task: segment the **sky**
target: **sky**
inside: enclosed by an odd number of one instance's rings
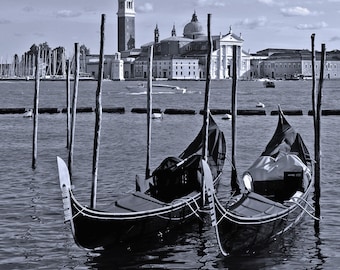
[[[184,26],[191,21],[192,15],[195,11],[206,33],[207,29],[207,14],[211,13],[211,35],[227,34],[231,26],[232,32],[243,37],[243,50],[253,53],[268,48],[311,49],[311,34],[316,33],[315,44],[316,50],[321,50],[321,44],[325,42],[327,50],[340,49],[340,0],[173,0],[169,1],[161,0],[135,0],[136,22],[136,48],[153,40],[154,29],[157,24],[160,32],[160,39],[169,38],[174,24],[176,29],[177,36],[182,36]],[[47,42],[52,49],[61,46],[66,48],[66,56],[72,56],[74,49],[74,43],[84,44],[92,54],[99,54],[101,14],[106,14],[105,33],[105,54],[114,54],[117,50],[117,20],[118,0],[1,0],[0,17],[0,56],[3,60],[11,59],[16,54],[20,55],[29,50],[32,45]]]

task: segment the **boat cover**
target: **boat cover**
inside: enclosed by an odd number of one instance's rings
[[[226,143],[225,138],[223,133],[215,122],[211,115],[209,115],[209,119],[208,142],[208,160],[207,162],[211,170],[214,179],[222,170],[224,165],[226,151]],[[179,155],[179,158],[184,159],[196,154],[198,155],[202,155],[203,143],[202,138],[203,130],[203,126],[199,133],[189,146]]]
[[[278,157],[280,154],[284,155],[287,153],[293,153],[299,156],[302,162],[306,164],[311,161],[310,155],[307,148],[302,139],[299,133],[298,134],[295,130],[288,122],[285,118],[281,110],[279,108],[279,118],[276,130],[271,140],[267,145],[265,151],[260,156],[270,156],[274,158]]]
[[[188,147],[177,157],[168,157],[162,161],[160,165],[152,172],[153,180],[153,184],[150,188],[150,194],[161,201],[168,202],[186,195],[194,191],[200,191],[202,187],[201,170],[202,149],[203,145],[202,138],[203,127],[200,132]],[[226,150],[226,143],[222,130],[221,132],[211,116],[210,115],[208,138],[208,160],[207,162],[211,170],[213,178],[216,178],[223,168]]]
[[[272,138],[266,147],[265,151],[261,155],[248,169],[243,175],[249,174],[251,176],[255,192],[268,195],[272,193],[280,196],[280,199],[285,199],[298,189],[303,190],[305,189],[311,177],[311,172],[309,167],[311,160],[309,153],[301,137],[290,125],[285,118],[281,110],[279,110],[279,121],[275,132]],[[285,189],[285,194],[280,194],[282,193],[281,189]]]
[[[269,156],[260,156],[252,165],[247,171],[252,177],[253,181],[279,180],[284,180],[284,172],[300,172],[304,171],[305,172],[309,170],[307,166],[295,155],[288,154],[290,155],[281,156],[276,158]]]

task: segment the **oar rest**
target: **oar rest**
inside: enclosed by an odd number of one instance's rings
[[[284,176],[283,179],[268,180],[262,181],[257,180],[253,182],[253,186],[254,192],[260,194],[278,202],[282,202],[288,199],[297,191],[303,191],[303,172],[301,171],[299,172],[284,172]]]

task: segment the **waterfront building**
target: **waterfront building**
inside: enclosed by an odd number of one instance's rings
[[[183,28],[183,36],[177,36],[175,25],[172,28],[170,37],[164,39],[160,39],[160,32],[157,24],[154,30],[154,40],[141,46],[140,56],[134,61],[135,78],[146,78],[147,70],[148,48],[154,44],[153,75],[154,78],[186,80],[197,80],[206,78],[206,62],[208,41],[201,24],[198,20],[196,12],[193,13],[191,21]],[[230,27],[229,32],[225,35],[220,34],[212,37],[213,49],[211,65],[211,79],[226,79],[232,77],[232,49],[233,45],[238,45],[238,57],[237,61],[238,71],[238,77],[248,76],[247,72],[250,68],[250,55],[246,53],[242,50],[243,40],[240,36],[235,35]]]
[[[86,68],[85,72],[80,73],[80,76],[84,78],[85,77],[91,77],[97,79],[98,79],[98,70],[99,64],[99,55],[95,54],[89,54],[85,56],[85,60],[81,58],[80,61],[81,64],[83,60],[86,64]],[[114,65],[118,64],[116,63],[123,64],[118,61],[120,60],[118,55],[114,55],[104,55],[104,61],[103,78],[106,79],[118,79],[121,73],[120,72],[116,73],[114,71],[117,66]]]
[[[256,52],[251,58],[250,78],[263,78],[282,79],[291,80],[296,79],[311,78],[312,74],[312,53],[308,50],[284,49],[269,49],[271,48]],[[336,50],[325,53],[326,54],[325,73],[324,71],[325,78],[334,79],[340,78],[340,51]],[[315,71],[317,79],[320,73],[321,52],[316,52]]]
[[[116,80],[131,79],[143,79],[147,78],[148,52],[150,46],[154,45],[153,70],[153,78],[158,79],[181,80],[198,80],[206,78],[207,37],[195,11],[192,16],[191,21],[184,26],[182,36],[178,36],[175,24],[171,26],[170,36],[161,40],[161,29],[156,25],[154,31],[154,40],[143,45],[139,48],[135,48],[135,19],[134,0],[118,0],[118,10],[117,14],[118,24],[118,47],[119,55],[105,55],[105,66],[104,77]],[[212,35],[213,49],[211,63],[211,79],[228,79],[232,77],[232,51],[233,45],[238,45],[237,72],[237,78],[248,80],[260,78],[289,79],[309,78],[312,74],[311,52],[307,50],[285,49],[275,49],[271,48],[259,51],[255,55],[243,50],[243,40],[242,35],[236,35],[230,26],[228,34]],[[325,78],[333,79],[340,77],[340,51],[327,52]],[[87,55],[85,73],[97,78],[98,62],[99,57],[95,55]],[[316,53],[316,74],[318,78],[320,71],[320,53]]]

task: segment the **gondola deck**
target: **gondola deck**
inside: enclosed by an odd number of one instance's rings
[[[118,207],[132,212],[145,211],[159,208],[165,206],[166,206],[166,204],[156,199],[146,195],[140,192],[136,192],[117,200],[116,205]]]
[[[243,196],[238,203],[231,208],[227,209],[234,214],[245,217],[256,217],[272,215],[278,213],[287,208],[281,204],[268,199],[260,195],[253,192],[249,192],[249,193]]]

